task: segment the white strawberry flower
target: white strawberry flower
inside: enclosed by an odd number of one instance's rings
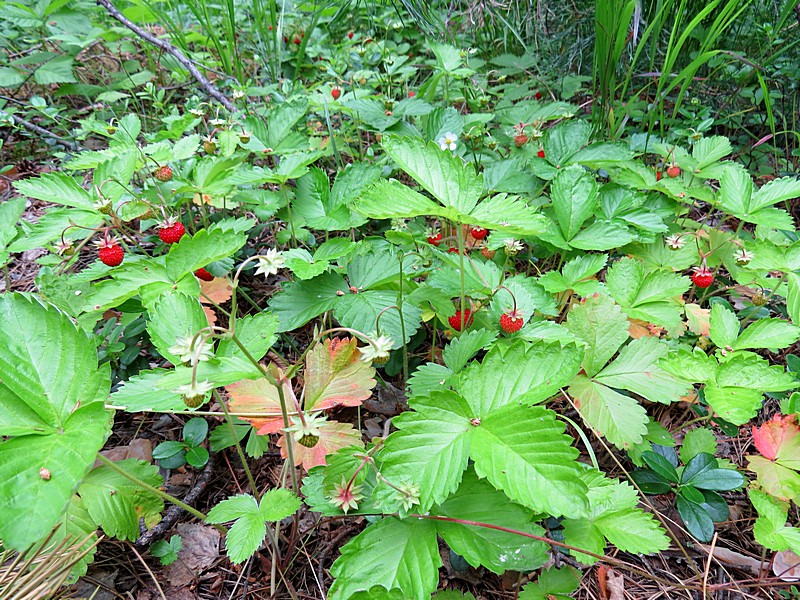
[[[266,276],[277,274],[280,269],[285,267],[286,261],[283,253],[274,249],[269,249],[265,254],[258,257],[259,266],[254,274],[257,275],[262,274]]]
[[[214,357],[212,344],[209,341],[201,342],[202,336],[191,335],[181,336],[176,339],[176,343],[168,349],[170,353],[179,357],[181,362],[193,366],[198,362],[207,361]]]
[[[675,250],[681,249],[685,244],[685,240],[683,234],[674,234],[669,236],[664,240],[669,248]]]
[[[388,359],[394,343],[392,339],[389,336],[381,335],[366,346],[359,348],[361,355],[361,361],[366,362],[371,362],[376,359]]]
[[[753,252],[747,251],[744,247],[736,250],[733,254],[734,260],[740,265],[745,265],[749,263],[754,257]]]
[[[505,250],[509,255],[515,255],[523,249],[523,244],[519,241],[512,238],[504,238],[503,242]]]
[[[299,442],[307,436],[319,438],[321,434],[320,427],[326,422],[327,417],[321,413],[317,415],[304,414],[305,424],[299,415],[290,416],[289,419],[292,425],[283,430],[288,434],[292,434],[295,441]]]
[[[206,380],[201,382],[200,381],[188,384],[182,385],[172,390],[173,393],[185,396],[192,397],[205,396],[205,394],[214,389],[214,385]]]
[[[450,150],[451,151],[455,151],[457,147],[458,137],[457,135],[451,132],[446,132],[443,136],[438,139],[437,142],[439,146],[442,151]]]

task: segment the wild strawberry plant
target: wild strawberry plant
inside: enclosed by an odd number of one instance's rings
[[[266,545],[280,553],[280,521],[303,509],[335,519],[366,516],[369,524],[343,545],[331,568],[330,598],[429,598],[439,587],[440,538],[470,565],[498,573],[541,569],[558,546],[577,567],[611,559],[609,550],[651,554],[691,539],[667,529],[649,496],[670,497],[689,536],[706,543],[728,516],[728,493],[746,491],[758,515],[754,538],[770,550],[800,552],[797,528],[786,522],[800,493],[795,390],[800,382],[774,355],[800,340],[800,263],[793,219],[781,206],[800,195],[800,182],[785,176],[757,186],[743,167],[727,159],[733,147],[721,136],[697,137],[688,149],[637,134],[616,143],[593,140],[591,124],[573,118],[577,107],[537,96],[468,113],[449,106],[448,94],[465,91],[473,69],[455,47],[431,43],[433,75],[413,94],[381,98],[340,85],[276,100],[263,120],[253,113],[210,117],[203,105],[172,114],[160,131],[147,134],[135,115],[83,124],[109,147],[75,154],[57,171],[15,183],[18,193],[52,205],[36,223],[20,220],[25,203],[13,199],[0,206],[0,258],[44,246],[36,293],[0,295],[0,505],[9,517],[0,522],[2,544],[18,550],[73,535],[91,542],[95,530],[130,541],[157,522],[169,496],[154,465],[97,458],[109,435],[114,411],[174,413],[191,416],[181,440],[166,441],[154,452],[161,465],[204,467],[210,451],[237,450],[250,488],[194,516],[225,529],[227,557],[240,564]],[[362,407],[390,379],[407,392],[408,410],[388,421],[382,434],[368,439],[346,409]],[[566,597],[578,586],[575,568],[547,569],[520,591],[520,598]],[[274,443],[286,462],[277,486],[264,492],[249,465]],[[741,466],[721,457],[717,439],[752,426],[756,452]],[[353,132],[333,134],[331,111],[381,138],[344,168],[341,154],[355,157]],[[666,411],[686,411],[705,426],[667,429],[657,418]],[[765,396],[782,399],[783,413],[762,424]],[[386,66],[388,81],[407,81],[405,60]],[[620,461],[621,470],[602,471],[598,452]],[[313,118],[327,126],[303,128]],[[259,296],[259,280],[272,288]]]

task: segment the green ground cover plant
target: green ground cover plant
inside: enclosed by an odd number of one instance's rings
[[[49,597],[34,566],[52,564],[54,587],[83,578],[106,543],[124,543],[143,564],[178,565],[191,542],[171,529],[178,519],[205,524],[221,538],[225,564],[246,574],[259,563],[271,597],[466,599],[491,589],[514,599],[613,597],[615,576],[677,594],[790,594],[800,551],[800,424],[798,420],[800,297],[796,115],[787,107],[798,41],[792,3],[726,2],[598,2],[594,8],[594,61],[547,74],[541,63],[563,34],[560,24],[537,52],[533,5],[482,11],[480,27],[464,27],[470,11],[442,21],[443,7],[413,3],[169,3],[2,2],[0,34],[9,60],[0,70],[5,165],[0,190],[0,497],[0,597]],[[144,433],[156,443],[149,454],[113,454]],[[303,553],[320,577],[314,589],[296,577]],[[655,573],[646,556],[681,556],[682,565]],[[710,101],[713,77],[740,99]],[[195,483],[185,499],[170,482],[177,472]],[[452,572],[492,574],[482,589],[473,577],[454,584]],[[321,531],[342,530],[324,551]],[[155,426],[162,416],[173,426],[167,433]],[[712,563],[727,575],[709,580]]]

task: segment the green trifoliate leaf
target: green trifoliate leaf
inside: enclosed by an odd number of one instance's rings
[[[701,427],[687,432],[680,449],[680,458],[683,463],[687,463],[700,453],[707,453],[713,456],[716,452],[717,448],[717,442],[714,434],[709,428]]]
[[[140,536],[139,519],[144,518],[146,526],[153,527],[160,519],[160,513],[164,507],[164,502],[160,497],[142,488],[106,465],[101,465],[90,472],[83,481],[78,491],[84,504],[95,523],[99,524],[107,535],[130,541],[136,540]],[[114,463],[137,478],[154,487],[159,486],[164,482],[156,466],[143,461],[129,459]]]
[[[726,349],[732,346],[739,335],[740,324],[735,314],[730,310],[721,304],[714,304],[711,309],[709,323],[709,336],[713,343],[719,348]]]
[[[252,555],[261,545],[266,535],[266,522],[279,520],[291,515],[299,508],[300,500],[286,489],[273,489],[263,494],[260,505],[251,495],[236,495],[222,501],[209,511],[207,523],[220,523],[234,521],[227,534],[226,543],[227,554],[234,564],[240,564]]]
[[[561,274],[557,271],[550,271],[539,277],[539,282],[549,293],[560,293],[572,289],[578,294],[585,297],[598,291],[600,287],[599,281],[591,278],[605,266],[608,258],[605,254],[590,255],[585,253],[567,262],[562,269]]]
[[[497,530],[451,522],[437,522],[437,529],[453,551],[462,556],[474,567],[483,566],[498,574],[508,570],[528,571],[539,567],[548,560],[547,546],[542,542]],[[491,524],[540,536],[544,535],[544,530],[533,523],[530,510],[509,501],[505,494],[483,480],[479,480],[473,469],[468,469],[458,490],[435,510],[435,514],[462,520]]]
[[[640,443],[647,432],[648,413],[634,398],[621,394],[598,382],[582,375],[578,375],[573,380],[568,390],[582,416],[590,426],[619,448],[627,448]]]
[[[519,402],[531,404],[544,401],[569,382],[580,368],[581,352],[576,345],[557,342],[527,342],[520,340],[506,346],[495,346],[489,351],[480,364],[474,363],[464,371],[456,388],[471,405],[476,416],[483,417],[506,405]]]
[[[669,545],[669,539],[652,515],[636,507],[638,503],[638,495],[633,487],[626,483],[610,480],[594,469],[583,473],[583,478],[588,487],[589,512],[587,517],[580,519],[570,519],[565,522],[565,531],[567,543],[601,554],[605,544],[604,538],[621,550],[636,553],[647,554],[666,549]],[[580,561],[591,565],[597,560],[586,555],[579,555]]]
[[[620,307],[607,296],[597,295],[586,299],[583,303],[575,305],[568,314],[567,327],[570,332],[585,342],[584,357],[581,366],[590,377],[598,373],[618,350],[623,343],[629,339],[628,329],[629,325],[627,317],[623,313]]]
[[[22,550],[46,536],[63,516],[78,485],[91,467],[110,430],[110,413],[103,408],[110,384],[109,368],[98,368],[94,340],[77,328],[67,315],[31,296],[8,293],[0,297],[0,373],[0,435],[4,438],[0,443],[0,508],[5,516],[0,521],[0,537],[8,547]]]
[[[525,585],[519,595],[519,600],[569,600],[580,585],[580,572],[575,568],[568,566],[560,568],[551,567],[540,574],[537,582]]]
[[[303,325],[312,319],[334,308],[340,298],[338,291],[342,294],[349,293],[348,287],[343,278],[335,273],[325,273],[310,280],[284,284],[282,291],[276,294],[270,299],[269,307],[279,318],[279,332],[291,331]]]
[[[667,404],[677,401],[691,389],[690,384],[664,371],[658,364],[661,359],[669,353],[669,346],[655,337],[644,337],[632,341],[621,350],[618,357],[594,377],[595,381],[613,388],[627,390],[655,402]]]
[[[539,406],[530,407],[514,403],[492,411],[472,432],[470,456],[475,462],[476,473],[481,477],[485,477],[496,487],[503,490],[509,498],[538,512],[575,517],[583,515],[587,509],[585,484],[579,479],[580,467],[576,460],[579,452],[571,446],[572,438],[564,434],[565,426],[556,420],[554,412]]]
[[[609,292],[614,299],[630,317],[648,321],[669,328],[677,327],[681,320],[681,309],[677,298],[687,291],[690,285],[690,279],[670,272],[658,271],[645,274],[642,264],[636,260],[624,257],[607,270],[606,281]]]
[[[191,349],[202,346],[202,335],[197,338],[192,346],[192,338],[204,328],[208,327],[208,320],[198,299],[178,292],[169,292],[160,296],[148,311],[150,318],[147,327],[152,342],[161,355],[168,359],[173,365],[179,365],[190,360],[180,358],[188,355]],[[173,353],[179,347],[184,348],[186,353]],[[209,355],[204,355],[200,360],[207,360]]]
[[[470,213],[477,203],[482,193],[483,187],[483,177],[476,174],[471,164],[466,163],[459,157],[448,151],[443,151],[434,143],[423,146],[411,139],[387,136],[382,143],[384,149],[393,160],[421,186],[444,206],[454,209],[464,215]]]
[[[403,413],[394,419],[393,423],[399,430],[387,438],[382,456],[384,460],[382,472],[390,480],[402,480],[420,485],[420,510],[426,511],[435,503],[440,503],[458,488],[470,451],[470,436],[474,427],[470,420],[475,418],[472,410],[463,398],[452,392],[433,392],[430,398],[423,397],[412,399],[409,405],[415,410]],[[426,452],[420,452],[419,448],[428,448]]]
[[[400,590],[405,598],[426,598],[435,591],[438,580],[438,570],[442,564],[436,539],[436,527],[433,521],[420,519],[401,520],[393,517],[388,517],[370,526],[342,547],[340,556],[330,570],[336,580],[330,589],[329,600],[347,600],[357,593],[368,591],[378,584],[387,590]]]
[[[227,228],[224,221],[207,229],[202,229],[192,236],[186,235],[178,242],[172,245],[167,255],[165,264],[169,277],[176,281],[185,274],[190,273],[215,261],[230,257],[246,243],[247,237],[245,233],[237,233]]]

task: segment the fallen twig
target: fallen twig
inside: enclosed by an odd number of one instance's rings
[[[62,138],[42,127],[11,113],[10,117],[16,124],[30,131],[38,134],[44,137],[51,139],[56,143],[65,147],[72,151],[78,151],[84,149],[81,145]]]
[[[174,505],[168,509],[162,520],[153,528],[145,532],[135,541],[134,546],[141,548],[148,547],[155,541],[164,536],[167,532],[175,523],[184,511],[180,506]],[[203,471],[196,481],[194,485],[183,499],[184,503],[191,505],[205,489],[214,471],[214,455],[210,454],[209,459]]]
[[[111,4],[110,0],[96,0],[98,5],[103,6],[109,14],[141,38],[154,45],[171,55],[188,70],[195,79],[207,92],[211,97],[215,99],[231,112],[235,112],[235,107],[227,97],[197,69],[193,63],[177,48],[166,41],[158,38],[138,26],[127,18],[115,7]]]

